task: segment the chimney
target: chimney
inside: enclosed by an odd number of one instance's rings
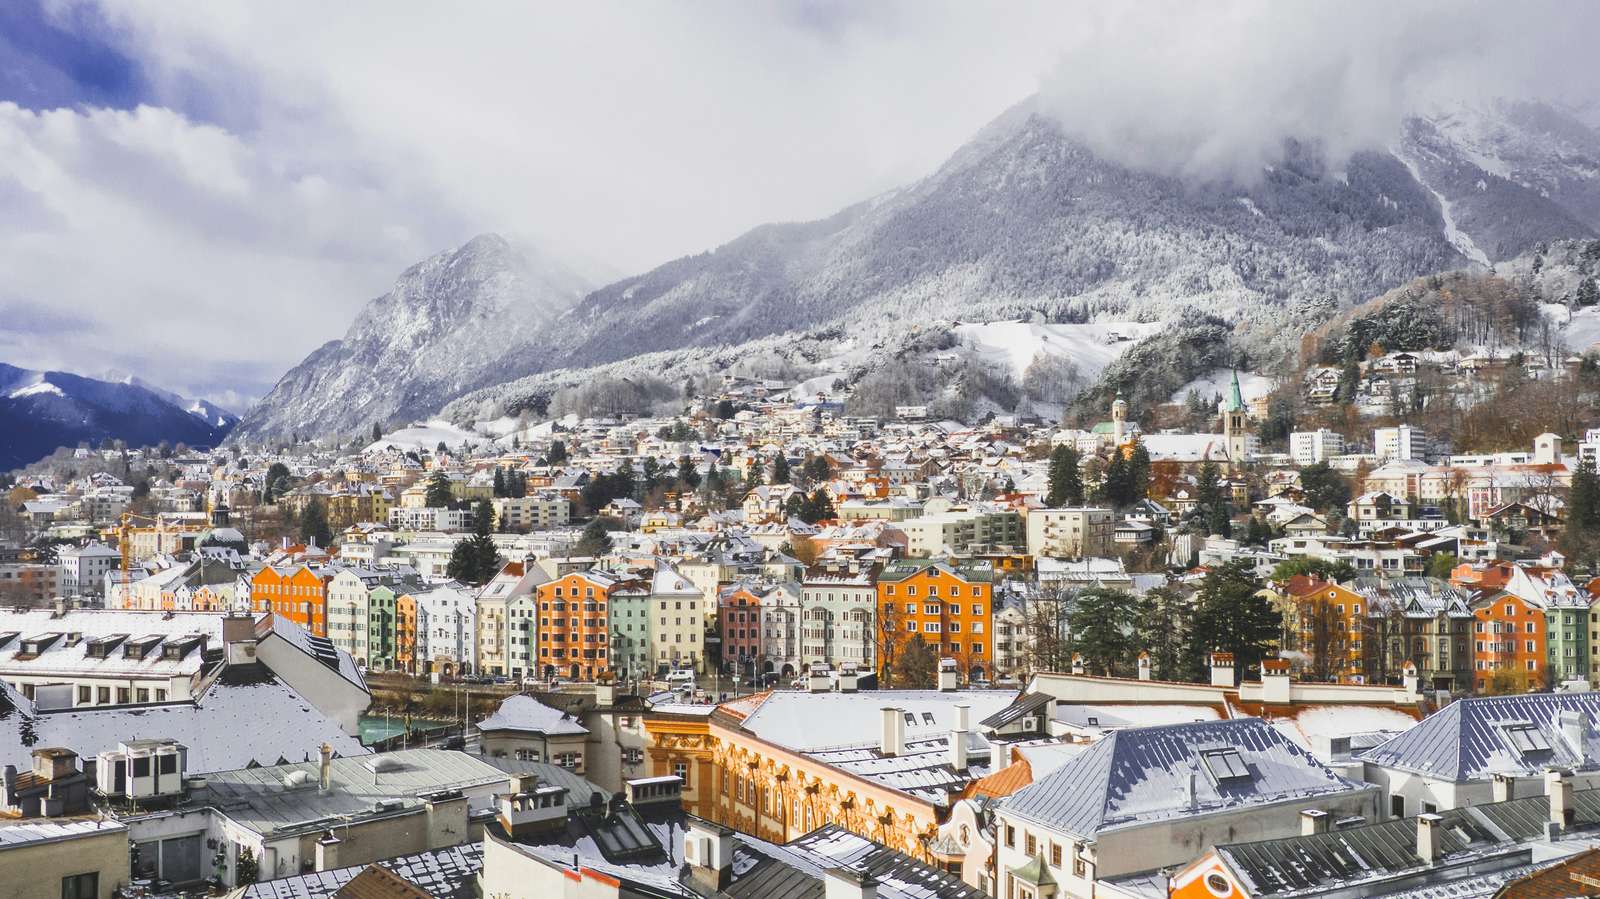
[[[953,692],[959,688],[959,674],[956,661],[952,658],[941,658],[939,662],[937,685],[940,692]]]
[[[1572,825],[1575,810],[1573,804],[1571,773],[1562,769],[1551,769],[1545,773],[1546,791],[1549,801],[1549,821],[1564,828]]]
[[[832,685],[828,670],[826,666],[819,663],[811,667],[808,678],[808,693],[821,693],[830,692]]]
[[[843,663],[840,668],[837,683],[838,691],[842,693],[856,693],[859,674],[857,667],[852,663]]]
[[[880,738],[880,752],[885,756],[900,756],[905,754],[906,733],[903,713],[900,709],[885,707],[881,709],[882,723]]]
[[[57,596],[54,600],[54,609],[52,617],[57,619],[65,617],[68,610],[67,605],[67,600],[63,597]]]
[[[1081,676],[1085,674],[1085,667],[1081,653],[1074,652],[1071,661],[1071,673],[1076,676]]]
[[[1419,697],[1420,681],[1418,665],[1412,660],[1408,659],[1402,665],[1402,683],[1404,691],[1408,698]]]
[[[1150,656],[1148,652],[1141,651],[1138,658],[1138,663],[1137,676],[1140,681],[1148,681],[1152,679],[1151,663]]]
[[[616,685],[612,682],[598,682],[595,687],[595,696],[597,705],[603,708],[612,706],[615,702],[616,692]]]
[[[1509,801],[1515,798],[1515,776],[1507,773],[1495,773],[1493,777],[1493,802],[1499,803]]]
[[[990,746],[990,763],[991,773],[998,772],[1008,767],[1012,762],[1010,742],[990,736],[988,741]]]
[[[1442,820],[1442,816],[1431,813],[1424,813],[1417,817],[1416,853],[1425,865],[1432,866],[1435,862],[1438,849],[1436,827]]]
[[[952,769],[959,772],[968,769],[968,752],[967,741],[969,718],[969,706],[965,704],[960,704],[955,707],[956,711],[956,723],[949,739],[949,763]]]
[[[1234,669],[1234,658],[1232,653],[1217,651],[1210,654],[1210,668],[1211,686],[1216,687],[1225,687],[1230,688],[1235,686]]]
[[[331,762],[334,751],[329,743],[323,743],[320,748],[319,785],[319,792],[326,793],[331,789]]]
[[[1328,812],[1318,809],[1305,809],[1300,812],[1301,822],[1301,836],[1307,836],[1328,832],[1329,816]]]
[[[257,643],[254,619],[247,614],[237,615],[230,614],[222,618],[222,640],[224,645],[226,664],[238,666],[254,664],[256,660],[256,649]]]
[[[1290,663],[1285,659],[1263,659],[1261,676],[1262,688],[1262,699],[1263,703],[1288,704],[1292,699],[1292,681],[1290,673]]]
[[[865,872],[849,868],[840,867],[824,870],[824,880],[825,890],[823,899],[876,899],[878,881]]]
[[[689,865],[691,877],[698,883],[711,890],[723,891],[732,883],[734,844],[733,833],[731,829],[700,819],[690,819],[684,835],[684,861]]]
[[[1583,716],[1575,710],[1560,710],[1555,713],[1554,722],[1555,727],[1580,764],[1587,761],[1586,742],[1586,728]]]
[[[1192,810],[1197,802],[1197,783],[1199,775],[1197,768],[1190,767],[1187,772],[1187,776],[1181,785],[1186,806]]]
[[[514,839],[520,839],[536,833],[544,832],[567,825],[567,791],[565,787],[551,786],[535,787],[529,791],[497,796],[499,822]]]
[[[18,775],[17,766],[7,764],[0,774],[0,809],[10,809],[15,803],[14,797]]]

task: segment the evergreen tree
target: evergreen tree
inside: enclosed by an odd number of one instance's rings
[[[722,398],[716,405],[715,413],[718,419],[723,420],[729,420],[733,418],[735,413],[735,409],[731,401]]]
[[[938,660],[935,650],[927,644],[919,632],[901,646],[890,669],[893,687],[900,689],[927,689],[935,686]]]
[[[771,480],[771,484],[786,484],[790,482],[790,468],[784,452],[779,452],[776,456],[772,465]]]
[[[696,467],[689,456],[685,455],[680,457],[677,469],[677,479],[682,489],[692,490],[698,486],[701,479]]]
[[[646,457],[642,463],[642,475],[640,487],[643,496],[648,497],[656,490],[660,483],[660,464],[654,457]]]
[[[812,483],[824,482],[830,479],[832,474],[831,467],[826,456],[818,455],[808,459],[804,466],[804,476]]]
[[[1582,307],[1594,306],[1600,299],[1600,288],[1597,288],[1595,279],[1585,278],[1580,284],[1576,292],[1576,300],[1578,305]]]
[[[371,440],[375,443],[381,440],[383,435],[381,426],[378,422],[374,422],[372,426],[371,435]]]
[[[1122,451],[1118,448],[1113,450],[1111,458],[1106,468],[1100,491],[1102,501],[1118,510],[1131,504],[1132,485],[1129,464]]]
[[[507,496],[506,480],[503,472],[501,468],[497,466],[494,470],[492,492],[494,497],[501,498]]]
[[[801,517],[806,509],[806,497],[802,494],[798,492],[792,494],[785,500],[784,507],[784,514],[786,518],[794,518]]]
[[[1083,486],[1079,463],[1079,457],[1075,448],[1067,444],[1063,444],[1054,450],[1051,457],[1046,504],[1055,508],[1067,506],[1080,506],[1083,502]]]
[[[1128,460],[1128,477],[1130,488],[1130,505],[1148,497],[1151,474],[1151,456],[1141,440],[1136,440]]]
[[[1214,462],[1208,460],[1202,466],[1198,476],[1196,489],[1197,515],[1204,524],[1207,533],[1227,537],[1231,535],[1231,508],[1227,496],[1221,484],[1220,470]]]
[[[594,557],[604,555],[610,551],[611,543],[608,535],[610,530],[607,520],[600,518],[596,518],[588,523],[582,532],[574,551],[578,556]]]
[[[812,524],[837,517],[836,511],[829,492],[825,489],[819,488],[806,497],[801,506],[799,517],[808,523]]]
[[[520,471],[513,471],[510,475],[508,486],[509,493],[512,498],[524,498],[527,494],[527,476],[526,472]]]
[[[477,574],[478,557],[470,539],[461,539],[455,545],[446,569],[446,576],[463,583],[474,583]]]
[[[1349,501],[1351,493],[1349,483],[1344,476],[1324,462],[1318,462],[1299,469],[1300,486],[1305,493],[1306,505],[1320,513],[1335,509],[1343,511]]]
[[[1166,586],[1147,591],[1136,603],[1134,617],[1134,635],[1135,649],[1148,652],[1151,664],[1151,677],[1160,680],[1181,680],[1187,675],[1184,666],[1185,643],[1192,628],[1192,609],[1176,587]]]
[[[473,575],[468,582],[475,584],[484,584],[497,573],[503,561],[490,535],[494,522],[495,515],[492,504],[487,500],[479,499],[474,508],[474,535],[471,541],[474,565]]]
[[[312,499],[304,508],[300,517],[300,534],[303,541],[309,543],[314,542],[317,546],[326,548],[332,544],[332,536],[326,514],[326,510],[320,499]]]
[[[547,461],[549,465],[558,465],[563,463],[568,459],[568,455],[565,443],[561,440],[555,440],[551,443],[547,457]]]
[[[1261,593],[1263,584],[1253,573],[1249,563],[1241,560],[1214,567],[1207,574],[1196,596],[1196,607],[1188,654],[1192,673],[1197,680],[1205,667],[1205,658],[1213,649],[1233,653],[1236,674],[1257,668],[1279,638],[1283,625],[1282,616]]]
[[[1566,504],[1566,520],[1562,543],[1564,552],[1572,563],[1587,563],[1594,560],[1600,547],[1600,479],[1593,462],[1585,457],[1572,476]]]
[[[1135,598],[1127,592],[1101,587],[1095,587],[1081,591],[1076,598],[1070,618],[1071,632],[1074,651],[1081,654],[1087,672],[1107,676],[1126,674],[1134,653],[1133,638],[1135,619]]]
[[[425,496],[425,506],[432,508],[443,508],[449,506],[452,500],[452,494],[449,479],[442,470],[436,470],[430,478],[427,485]]]

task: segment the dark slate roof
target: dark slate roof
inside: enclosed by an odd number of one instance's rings
[[[1339,776],[1260,717],[1126,729],[1113,732],[1054,771],[1005,800],[1000,813],[1090,839],[1100,831],[1177,817],[1290,799],[1343,793],[1368,788]],[[1238,777],[1215,777],[1205,759],[1206,751],[1234,749],[1243,768]],[[1186,798],[1191,773],[1195,786],[1193,803]]]
[[[437,899],[476,899],[476,879],[482,868],[482,842],[469,842],[457,846],[381,861],[382,867],[401,880],[420,888]],[[237,899],[326,899],[363,873],[369,866],[353,866],[257,883],[244,888]]]
[[[1488,779],[1497,772],[1536,777],[1551,765],[1578,770],[1600,768],[1600,735],[1596,723],[1600,718],[1600,692],[1546,693],[1460,699],[1389,740],[1360,754],[1359,759],[1376,765],[1408,771],[1451,782],[1463,782]],[[1565,741],[1554,722],[1557,712],[1576,711],[1585,722],[1582,753]],[[1510,730],[1520,724],[1529,725],[1538,736],[1534,743],[1549,746],[1548,750],[1522,751]]]
[[[1313,895],[1334,887],[1355,891],[1366,881],[1368,892],[1390,894],[1376,884],[1380,880],[1417,875],[1425,865],[1416,853],[1417,819],[1405,818],[1337,831],[1216,847],[1217,855],[1244,880],[1252,896]],[[1435,827],[1438,844],[1437,855],[1430,876],[1442,882],[1489,857],[1521,851],[1517,858],[1525,857],[1525,842],[1542,838],[1550,804],[1546,796],[1530,796],[1518,800],[1443,811]],[[1591,830],[1600,824],[1600,790],[1574,793],[1575,830]]]
[[[1022,694],[1009,706],[981,721],[979,725],[997,730],[1031,714],[1040,714],[1054,697],[1048,694],[1035,692]]]

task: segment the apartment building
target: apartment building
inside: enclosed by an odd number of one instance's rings
[[[1028,553],[1035,557],[1078,558],[1110,556],[1113,552],[1115,540],[1115,517],[1111,509],[1092,507],[1037,508],[1028,510],[1026,528]]]
[[[890,666],[893,647],[919,635],[941,656],[957,659],[966,675],[974,679],[985,677],[993,670],[992,632],[993,596],[992,572],[983,568],[958,568],[942,562],[906,560],[884,567],[877,580],[877,605],[881,650],[877,661],[880,675]]]
[[[591,680],[610,667],[608,619],[610,594],[618,583],[617,578],[603,571],[589,570],[570,573],[536,587],[538,607],[537,642],[537,670],[540,676],[556,676],[578,680]]]

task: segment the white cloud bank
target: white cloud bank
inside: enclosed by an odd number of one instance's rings
[[[0,361],[23,365],[130,370],[184,392],[217,397],[260,391],[317,345],[343,333],[357,309],[409,264],[485,230],[536,243],[598,277],[625,274],[720,243],[763,221],[814,218],[927,173],[987,120],[1041,86],[1047,108],[1094,146],[1135,163],[1181,172],[1250,173],[1289,130],[1343,147],[1382,141],[1414,99],[1442,85],[1500,90],[1536,82],[1531,63],[1544,57],[1574,72],[1588,57],[1560,58],[1591,27],[1595,5],[1554,4],[1517,9],[1463,4],[1169,4],[738,2],[575,4],[220,3],[165,0],[56,0],[66,22],[96,8],[154,86],[151,105],[134,110],[0,108]]]

